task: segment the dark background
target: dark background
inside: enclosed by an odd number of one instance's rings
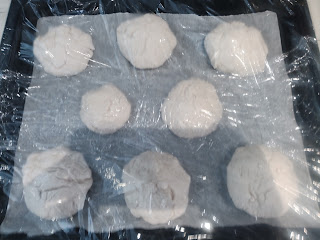
[[[252,13],[268,10],[276,12],[278,16],[282,42],[282,46],[288,74],[292,81],[293,104],[296,118],[303,137],[307,159],[310,165],[309,169],[314,189],[320,189],[320,175],[315,169],[319,168],[320,134],[320,63],[319,50],[316,43],[306,0],[175,0],[43,0],[13,0],[10,9],[0,48],[0,222],[2,222],[6,212],[13,170],[13,160],[22,118],[25,98],[31,79],[33,64],[32,46],[36,31],[36,22],[40,17],[56,15],[105,14],[119,12],[146,13],[144,12],[193,14],[204,15],[226,15]],[[264,240],[292,239],[303,240],[320,240],[320,229],[288,229],[273,227],[265,225],[251,225],[253,226],[216,228],[210,233],[203,230],[186,228],[184,232],[162,229],[150,231],[138,229],[125,230],[112,233],[96,234],[88,233],[81,229],[72,229],[67,232],[59,232],[51,236],[30,238],[23,234],[7,235],[0,235],[0,239],[120,239],[136,239],[140,232],[140,239],[156,240],[185,239],[222,239],[229,240],[238,239],[249,240],[253,239]]]

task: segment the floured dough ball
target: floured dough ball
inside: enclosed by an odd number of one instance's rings
[[[76,27],[65,25],[59,25],[61,26],[50,28],[45,35],[37,37],[34,42],[33,51],[36,57],[42,65],[45,71],[55,76],[70,76],[75,75],[83,71],[87,66],[90,59],[93,55],[94,46],[90,35],[85,33]]]
[[[98,89],[87,92],[82,98],[80,116],[83,122],[90,130],[100,134],[110,134],[115,132],[122,127],[123,127],[128,120],[130,116],[131,110],[131,105],[124,94],[116,87],[112,84],[108,84],[103,86]]]
[[[146,14],[142,16],[122,23],[117,29],[117,41],[121,52],[126,59],[135,67],[141,69],[151,69],[160,67],[171,55],[177,43],[176,38],[165,21],[154,14]]]
[[[122,177],[122,181],[126,184],[125,191],[125,200],[128,207],[133,215],[138,218],[142,218],[147,222],[154,224],[162,224],[180,217],[186,210],[188,203],[188,196],[190,181],[190,177],[181,166],[177,158],[167,153],[163,153],[147,151],[133,158],[124,168]]]
[[[171,90],[167,98],[163,103],[161,111],[163,121],[167,124],[170,130],[179,137],[188,138],[193,138],[206,136],[215,130],[222,117],[223,110],[214,86],[206,81],[194,78],[180,82]]]
[[[235,75],[246,76],[253,75],[264,71],[268,52],[268,48],[260,31],[253,27],[249,27],[241,22],[233,22],[229,23],[223,23],[221,24],[207,35],[205,39],[205,48],[213,67],[218,70],[226,73],[237,74]]]
[[[261,145],[248,145],[250,146],[241,147],[236,150],[227,168],[227,184],[229,193],[236,207],[245,211],[251,215],[256,217],[267,218],[273,218],[280,217],[286,213],[290,207],[295,201],[297,197],[298,183],[292,164],[288,157],[281,153],[273,150]]]
[[[86,195],[92,184],[92,180],[91,171],[88,167],[81,153],[69,150],[68,148],[62,147],[58,147],[46,151],[33,153],[29,156],[22,170],[23,175],[24,197],[27,208],[34,214],[45,219],[58,219],[70,217],[83,208]]]

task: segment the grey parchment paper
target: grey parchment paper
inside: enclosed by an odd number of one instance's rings
[[[126,228],[143,228],[148,229],[165,227],[188,226],[211,230],[216,226],[228,226],[266,223],[278,226],[291,227],[318,226],[319,222],[318,206],[315,200],[315,195],[309,188],[311,182],[303,149],[302,138],[294,117],[291,90],[291,81],[287,76],[282,53],[278,24],[276,14],[271,12],[221,17],[204,17],[189,15],[159,14],[165,19],[176,36],[178,43],[171,58],[160,68],[153,70],[137,70],[121,55],[116,42],[116,29],[119,23],[138,16],[124,13],[92,16],[72,16],[50,17],[40,19],[37,26],[39,35],[44,34],[50,26],[65,24],[73,25],[92,35],[96,50],[88,68],[77,76],[59,78],[46,74],[39,63],[35,62],[32,81],[28,91],[15,161],[15,169],[7,213],[1,228],[1,232],[24,232],[30,235],[48,234],[78,226],[85,228],[91,232],[108,232]],[[299,180],[298,199],[286,215],[278,219],[257,219],[236,208],[228,194],[226,183],[226,168],[236,148],[250,143],[264,144],[282,151],[292,159]],[[71,218],[57,221],[42,220],[28,211],[24,203],[21,176],[21,168],[30,152],[48,149],[63,145],[83,153],[87,162],[93,173],[94,183],[88,194],[84,209]],[[125,203],[121,177],[123,166],[135,156],[147,150],[165,151],[177,157],[191,178],[188,208],[183,216],[165,225],[154,226],[132,216]],[[172,134],[162,122],[159,111],[162,102],[169,92],[178,82],[192,77],[199,77],[212,83],[216,88],[224,110],[223,117],[217,130],[206,137],[189,140],[180,138]],[[267,68],[264,73],[250,77],[243,78],[224,74],[213,69],[206,54],[203,41],[206,35],[222,21],[241,21],[260,30],[269,48]],[[99,135],[89,131],[81,121],[79,115],[81,96],[88,91],[108,83],[113,83],[126,94],[132,105],[133,110],[128,123],[119,131],[110,135]]]

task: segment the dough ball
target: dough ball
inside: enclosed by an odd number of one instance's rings
[[[207,35],[205,39],[205,48],[213,67],[218,70],[226,73],[237,74],[235,75],[246,76],[253,75],[264,71],[266,63],[265,65],[268,52],[268,48],[260,31],[253,27],[249,27],[240,22],[233,22],[229,23],[223,23],[221,24]]]
[[[188,204],[188,196],[190,181],[190,177],[181,166],[177,158],[167,153],[163,153],[147,151],[133,158],[124,168],[122,180],[126,185],[125,190],[125,200],[128,207],[133,215],[138,218],[142,218],[147,222],[154,224],[161,224],[166,223],[171,220],[175,219],[184,214]]]
[[[108,84],[103,86],[98,89],[87,92],[82,98],[80,116],[83,122],[90,130],[100,134],[110,134],[115,132],[122,127],[123,127],[128,120],[130,116],[131,110],[131,105],[124,94],[116,87],[112,84]]]
[[[88,167],[81,153],[72,151],[64,147],[58,147],[53,149],[41,152],[32,153],[27,159],[26,163],[23,167],[22,171],[23,175],[24,197],[27,208],[34,214],[45,219],[58,219],[70,217],[83,208],[86,195],[92,184],[91,170]]]
[[[288,211],[290,203],[294,203],[298,187],[297,180],[291,161],[286,156],[279,152],[273,150],[261,145],[250,145],[245,147],[241,147],[236,150],[227,168],[227,184],[229,193],[236,207],[245,211],[254,217],[269,218],[274,218],[282,216]]]
[[[165,21],[154,14],[146,14],[142,16],[122,23],[117,29],[117,41],[121,52],[126,59],[135,67],[141,69],[151,69],[160,67],[171,55],[177,43],[176,38]]]
[[[193,138],[206,136],[215,130],[222,117],[223,110],[214,86],[208,82],[194,78],[180,82],[171,90],[167,98],[163,103],[161,112],[163,121],[167,124],[170,130],[179,137],[188,138]]]
[[[55,76],[70,76],[75,75],[83,71],[87,66],[90,59],[93,55],[94,48],[91,36],[85,33],[76,27],[65,25],[59,25],[61,26],[50,28],[45,35],[37,37],[34,42],[33,51],[36,57],[42,65],[45,71]]]

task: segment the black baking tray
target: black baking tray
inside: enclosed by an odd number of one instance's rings
[[[320,175],[311,169],[320,166],[316,161],[319,157],[320,145],[320,56],[314,33],[306,0],[182,0],[176,1],[168,0],[30,0],[12,0],[0,48],[0,178],[0,223],[2,222],[6,212],[10,190],[15,152],[17,144],[27,90],[31,80],[33,65],[32,45],[36,32],[36,21],[41,17],[56,15],[103,14],[122,12],[142,13],[149,12],[156,12],[207,15],[213,15],[217,16],[258,12],[269,10],[277,13],[287,71],[292,80],[292,92],[294,99],[293,103],[296,119],[302,133],[307,159],[310,166],[310,173],[316,189],[320,184]],[[221,239],[230,240],[235,239],[252,240],[301,239],[320,240],[320,229],[294,228],[290,229],[273,227],[266,225],[252,225],[250,226],[215,228],[213,232],[209,232],[202,229],[185,228],[184,232],[163,229],[153,230],[131,229],[110,233],[93,234],[81,229],[72,229],[67,232],[58,232],[53,235],[30,238],[23,234],[0,235],[0,239],[146,239],[150,240],[191,239]]]

